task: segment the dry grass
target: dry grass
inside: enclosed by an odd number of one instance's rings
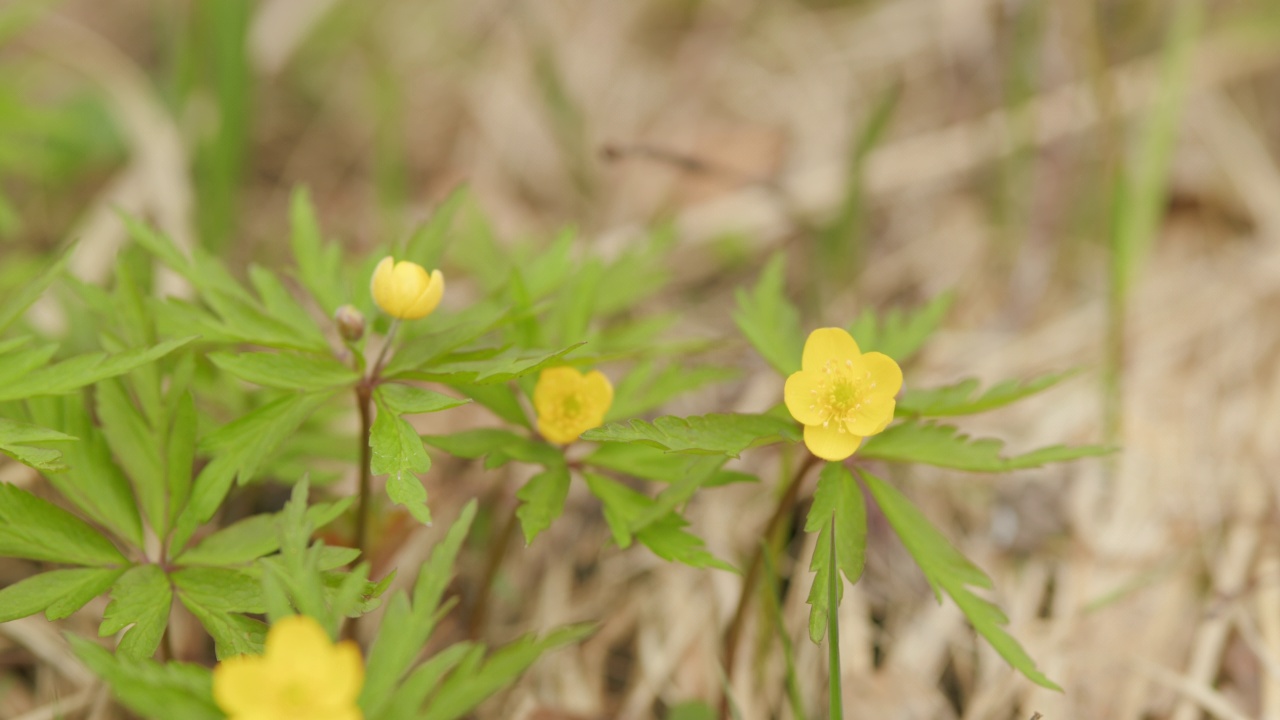
[[[1002,99],[1014,40],[1013,2],[886,0],[820,8],[798,3],[410,2],[265,1],[255,7],[248,48],[254,78],[251,156],[233,253],[278,261],[289,187],[309,183],[329,229],[357,246],[404,227],[457,182],[468,181],[509,237],[576,224],[607,253],[635,238],[634,229],[666,214],[677,220],[681,286],[704,290],[685,331],[726,337],[731,286],[751,273],[725,278],[715,239],[740,232],[753,259],[777,245],[794,253],[792,287],[806,286],[804,223],[829,215],[842,192],[843,159],[850,137],[887,86],[901,82],[902,95],[887,137],[867,159],[869,273],[829,297],[822,319],[848,318],[861,306],[915,301],[950,287],[959,291],[951,322],[908,374],[908,382],[1019,376],[1072,366],[1099,367],[1105,330],[1105,228],[1096,191],[1110,132],[1088,69],[1095,41],[1118,59],[1105,65],[1121,117],[1142,113],[1153,91],[1160,14],[1147,3],[1105,3],[1104,14],[1132,6],[1136,20],[1112,24],[1100,39],[1083,32],[1076,2],[1046,3],[1027,136]],[[1130,307],[1122,453],[1113,467],[1087,462],[997,479],[923,470],[894,477],[994,580],[1015,635],[1066,693],[1044,692],[1017,675],[975,636],[951,604],[939,605],[883,524],[873,524],[867,576],[847,594],[840,616],[846,705],[854,718],[1107,719],[1280,718],[1280,552],[1276,532],[1280,418],[1280,138],[1275,129],[1280,50],[1247,38],[1230,18],[1250,4],[1223,2],[1197,47],[1192,92],[1174,161],[1173,198]],[[648,718],[685,699],[717,697],[720,636],[739,594],[739,577],[666,564],[640,550],[612,548],[597,506],[576,486],[565,518],[527,549],[513,548],[497,583],[489,639],[591,617],[605,620],[598,636],[540,661],[512,693],[486,706],[483,718]],[[43,63],[58,88],[89,87],[102,92],[127,144],[127,161],[102,185],[76,198],[63,231],[83,236],[75,272],[99,280],[124,231],[109,215],[112,205],[142,212],[183,241],[195,242],[189,147],[213,121],[198,97],[176,114],[159,100],[154,81],[166,38],[152,25],[160,3],[70,0],[10,42],[5,61]],[[53,627],[36,618],[0,626],[0,717],[120,719]],[[1101,437],[1097,373],[1087,373],[1049,394],[967,426],[1024,447]],[[723,558],[746,558],[771,512],[777,457],[758,450],[741,461],[769,484],[717,490],[689,508],[695,529]],[[763,616],[753,614],[744,646],[761,651],[731,678],[745,719],[787,717],[779,648],[760,644]],[[442,460],[428,479],[437,517],[450,519],[470,496],[512,504],[513,478]],[[804,595],[792,589],[781,608],[810,714],[821,717],[826,651],[807,641]],[[741,382],[693,409],[761,410],[777,400],[782,381],[757,362]],[[1025,222],[1001,210],[1001,184],[1019,140],[1028,142],[1029,183],[1005,200],[1023,204]],[[441,530],[415,529],[385,557],[385,566],[412,567]],[[610,163],[598,151],[609,143],[688,155],[715,169],[701,172],[634,152]],[[806,586],[809,543],[780,572]],[[63,626],[90,634],[102,604],[92,604]],[[5,481],[34,481],[11,464],[0,468]],[[378,190],[375,176],[400,177],[400,190]],[[5,564],[0,582],[19,578],[24,569]],[[563,87],[564,105],[549,99],[548,83]],[[54,238],[28,234],[32,248]]]

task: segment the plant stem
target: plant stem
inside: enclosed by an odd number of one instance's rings
[[[830,520],[829,549],[832,566],[828,576],[828,621],[829,697],[828,717],[834,720],[843,720],[842,696],[842,675],[840,667],[840,647],[838,613],[839,601],[839,587],[842,582],[835,543],[836,532],[834,514]]]
[[[363,380],[355,388],[360,424],[359,482],[356,521],[355,543],[363,560],[369,561],[369,517],[372,511],[371,504],[371,441],[372,419],[372,383]]]
[[[478,591],[476,603],[468,623],[468,635],[473,640],[479,640],[487,619],[491,587],[504,558],[508,547],[512,541],[518,525],[516,511],[514,505],[510,514],[502,528],[496,541],[490,545],[483,576]]]
[[[726,692],[721,698],[720,718],[728,718],[728,687],[731,682],[735,660],[753,591],[758,581],[763,565],[764,553],[785,517],[789,514],[795,505],[803,478],[820,460],[815,456],[809,455],[802,463],[784,490],[763,534],[764,540],[757,548],[749,565],[735,612],[726,632],[723,658]]]

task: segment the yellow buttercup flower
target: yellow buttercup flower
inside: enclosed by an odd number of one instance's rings
[[[608,377],[596,370],[584,374],[571,367],[564,366],[549,368],[542,371],[534,389],[533,402],[537,415],[538,430],[547,439],[555,443],[565,444],[575,441],[583,432],[601,425],[613,399],[613,389]]]
[[[863,354],[850,334],[841,328],[820,328],[811,333],[804,346],[801,370],[788,377],[784,391],[785,404],[793,417],[804,425],[804,443],[816,456],[829,461],[841,461],[853,455],[864,437],[879,433],[892,421],[896,404],[894,398],[902,387],[902,370],[892,358],[877,352]]]
[[[241,655],[217,664],[213,672],[213,692],[215,700],[230,720],[363,720],[363,715],[357,704],[364,678],[363,662],[357,645],[350,641],[333,644],[325,631],[314,619],[304,616],[291,616],[281,620],[270,628],[265,642],[265,656]]]
[[[444,277],[438,269],[428,273],[422,266],[410,261],[395,262],[391,256],[386,256],[375,268],[371,282],[371,293],[376,304],[386,313],[396,318],[409,320],[422,318],[434,311],[441,301],[445,287]]]

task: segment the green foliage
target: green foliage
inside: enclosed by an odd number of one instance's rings
[[[125,706],[144,717],[153,719],[181,717],[185,720],[222,720],[225,716],[213,702],[211,673],[208,668],[192,664],[173,662],[161,663],[112,654],[100,646],[74,635],[67,636],[76,655],[96,674],[109,684],[114,694]]]
[[[970,587],[992,588],[988,577],[954,548],[902,494],[890,485],[869,473],[861,472],[862,479],[897,535],[914,559],[939,598],[942,591],[950,595],[978,632],[1001,656],[1030,680],[1043,687],[1061,691],[1059,687],[1036,669],[1034,662],[1014,639],[1001,627],[1009,621],[996,606],[974,594]]]
[[[430,524],[431,516],[426,504],[426,490],[416,475],[430,471],[431,461],[424,448],[422,439],[410,423],[400,417],[381,398],[377,403],[377,417],[373,423],[369,441],[372,450],[371,461],[371,472],[375,475],[387,475],[387,493],[394,502],[405,507],[416,519],[425,524]]]
[[[531,543],[536,536],[550,526],[552,522],[562,514],[569,489],[570,479],[568,468],[563,466],[557,466],[548,469],[530,478],[517,493],[517,497],[521,502],[516,514],[520,521],[527,544]]]
[[[829,618],[843,597],[844,586],[837,576],[836,567],[850,583],[856,583],[862,573],[865,561],[867,525],[865,505],[861,491],[848,470],[838,463],[827,463],[822,470],[805,526],[805,532],[819,532],[810,569],[815,575],[807,601],[811,605],[809,633],[813,642],[820,643],[828,628]]]
[[[956,416],[981,413],[1007,405],[1045,390],[1074,375],[1074,371],[1048,374],[1026,381],[1009,380],[997,384],[974,396],[980,382],[974,379],[968,379],[952,385],[933,389],[908,390],[897,402],[897,411],[902,414],[932,417]]]
[[[975,472],[1005,472],[1013,470],[1039,467],[1046,464],[1109,454],[1113,449],[1102,446],[1090,445],[1073,447],[1058,445],[1039,449],[1025,454],[1005,457],[1000,454],[1005,443],[995,439],[972,440],[958,431],[954,426],[911,421],[892,426],[887,430],[868,439],[859,451],[861,457],[891,461],[920,463]]]
[[[781,374],[788,375],[800,369],[803,346],[798,312],[785,296],[785,256],[778,252],[770,259],[753,291],[739,289],[737,295],[737,309],[734,315],[734,322],[763,358]]]
[[[712,414],[687,418],[659,417],[651,423],[640,420],[632,420],[627,423],[613,423],[586,432],[582,436],[584,440],[607,442],[639,443],[673,452],[697,454],[720,454],[735,457],[748,448],[784,441],[796,441],[801,436],[793,423],[768,415],[728,414]]]
[[[654,500],[609,478],[586,472],[585,477],[589,489],[603,504],[605,518],[617,544],[624,548],[636,540],[664,559],[680,562],[695,567],[714,567],[735,572],[732,566],[716,558],[707,551],[702,540],[684,530],[688,523],[675,512],[665,512],[660,518],[642,523],[638,522],[657,504]]]
[[[848,329],[862,352],[881,352],[896,360],[900,364],[905,363],[917,353],[928,338],[940,325],[954,300],[953,293],[944,293],[937,296],[920,309],[911,312],[895,309],[881,315],[870,308],[865,309]]]

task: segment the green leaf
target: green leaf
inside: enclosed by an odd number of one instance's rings
[[[810,637],[815,644],[820,643],[826,632],[833,606],[829,603],[830,589],[834,587],[836,607],[842,598],[844,589],[843,582],[831,576],[837,566],[850,583],[856,583],[862,573],[865,561],[867,522],[863,495],[849,471],[841,463],[827,463],[821,472],[811,508],[805,523],[805,532],[819,532],[810,569],[816,573],[807,601],[811,606],[809,625]]]
[[[975,396],[979,383],[974,378],[944,387],[932,389],[908,390],[897,402],[897,411],[903,414],[934,417],[966,415],[984,412],[1007,405],[1043,391],[1076,374],[1074,370],[1061,373],[1046,374],[1027,381],[1010,380],[1002,382]]]
[[[128,480],[113,460],[105,439],[88,412],[83,398],[77,395],[31,399],[27,403],[33,419],[42,424],[57,426],[79,438],[79,442],[69,443],[63,451],[68,471],[46,476],[61,495],[73,503],[84,516],[100,524],[137,548],[141,548],[144,542],[140,512]]]
[[[631,442],[644,444],[673,452],[696,454],[722,454],[735,457],[748,448],[784,441],[799,441],[800,434],[794,422],[767,415],[729,414],[711,414],[686,418],[667,416],[658,418],[651,423],[641,420],[632,420],[627,423],[613,423],[587,431],[581,436],[585,440],[604,442]]]
[[[113,654],[88,640],[68,632],[67,638],[74,652],[94,673],[105,680],[121,703],[148,720],[224,720],[225,716],[217,707],[212,696],[211,670],[203,666],[177,662],[158,663],[148,660],[139,660]]]
[[[161,455],[162,442],[147,420],[134,404],[123,382],[115,379],[98,384],[97,390],[97,410],[103,433],[119,465],[124,469],[133,489],[137,501],[150,525],[163,537],[167,532],[170,517],[167,511],[167,475]]]
[[[879,317],[870,307],[866,309],[848,329],[862,352],[881,352],[894,359],[900,364],[904,364],[917,353],[931,334],[939,327],[954,299],[954,293],[947,292],[936,296],[920,309],[909,313],[896,308]]]
[[[190,496],[193,484],[193,475],[196,447],[196,438],[198,418],[192,395],[184,390],[178,394],[168,418],[167,446],[165,450],[165,461],[169,514],[164,527],[172,527]]]
[[[44,292],[63,272],[73,253],[74,246],[65,249],[54,263],[53,263],[33,281],[24,286],[14,297],[7,298],[4,303],[0,304],[0,334],[4,331],[26,312]]]
[[[503,383],[537,372],[550,365],[559,364],[563,357],[584,344],[580,342],[549,354],[544,351],[530,353],[516,348],[509,348],[492,357],[479,360],[462,359],[458,360],[445,360],[420,370],[411,370],[398,373],[391,379],[410,379],[449,384],[479,385]]]
[[[78,356],[28,374],[12,382],[0,384],[0,402],[49,395],[64,394],[105,379],[117,376],[158,359],[195,339],[194,336],[167,341],[150,348],[140,348],[113,355],[94,353]]]
[[[109,566],[126,564],[126,560],[111,542],[82,520],[52,504],[10,484],[0,482],[0,555],[33,560],[92,566]]]
[[[104,593],[124,571],[123,569],[95,568],[79,568],[47,571],[12,584],[0,590],[0,623],[32,615],[45,610],[49,620],[58,620],[69,616],[92,599]]]
[[[315,354],[282,353],[211,353],[208,357],[218,367],[239,378],[261,386],[290,390],[315,391],[352,386],[360,377],[356,371],[333,358]]]
[[[803,345],[798,312],[787,298],[785,292],[785,255],[779,251],[770,259],[754,289],[749,293],[740,287],[736,293],[738,309],[733,313],[733,319],[743,334],[765,360],[784,376],[800,370]]]
[[[468,669],[465,665],[450,675],[429,702],[424,716],[437,720],[455,720],[465,715],[490,696],[514,682],[542,654],[557,647],[578,642],[594,633],[596,628],[595,624],[579,624],[558,629],[540,638],[532,634],[526,635],[496,651],[477,667]]]
[[[666,720],[714,720],[718,717],[714,708],[704,702],[698,701],[689,701],[677,705],[671,708]]]
[[[46,472],[60,472],[67,469],[61,451],[49,448],[33,447],[30,443],[61,442],[73,442],[77,438],[56,431],[3,418],[0,418],[0,451],[16,460],[36,469]]]
[[[117,653],[127,658],[136,659],[148,658],[154,654],[159,645],[168,622],[172,599],[170,582],[164,571],[157,566],[148,564],[131,567],[115,584],[99,630],[99,635],[104,637],[121,631],[128,627],[117,648]]]
[[[417,667],[394,692],[386,703],[380,704],[374,709],[378,710],[376,717],[380,720],[418,720],[423,717],[421,708],[428,695],[434,691],[446,675],[466,659],[473,658],[472,664],[477,663],[484,649],[468,642],[458,642],[437,653]],[[366,708],[366,717],[373,717],[373,711],[362,698],[361,706]]]
[[[199,444],[200,450],[211,455],[228,457],[235,468],[239,482],[243,484],[255,477],[261,464],[277,446],[296,431],[312,412],[330,397],[330,392],[285,395],[210,433]]]
[[[318,221],[306,188],[299,187],[294,190],[291,200],[291,243],[300,281],[315,297],[327,314],[332,314],[344,301],[344,293],[341,271],[341,247],[335,243],[324,243]]]
[[[185,566],[201,565],[228,566],[248,564],[279,549],[278,514],[265,514],[251,516],[210,534],[193,547],[177,556],[176,561]],[[306,522],[313,528],[321,528],[334,520],[353,504],[355,499],[350,497],[330,503],[318,503],[307,508]]]
[[[171,577],[180,601],[201,623],[215,641],[216,656],[221,660],[237,655],[262,652],[266,625],[246,617],[241,613],[264,613],[266,609],[261,580],[256,575],[245,571],[222,568],[186,568],[173,573]]]
[[[649,361],[638,364],[615,388],[614,401],[609,410],[605,420],[636,417],[662,405],[675,398],[709,384],[731,380],[740,374],[737,370],[728,368],[702,367],[689,368],[678,362],[671,363],[659,370],[656,363]]]
[[[637,530],[632,529],[636,520],[651,510],[657,503],[651,498],[609,478],[591,473],[583,473],[590,491],[603,503],[605,519],[619,547],[627,548],[634,537],[660,557],[694,567],[715,567],[736,573],[735,568],[707,552],[701,539],[683,530],[689,524],[675,512],[671,512]]]
[[[570,485],[570,476],[567,466],[557,466],[531,477],[515,496],[522,502],[515,512],[520,521],[527,546],[537,535],[550,526],[552,522],[562,514]]]
[[[1058,686],[1037,670],[1034,662],[1025,651],[1002,627],[1009,621],[995,605],[973,594],[969,586],[992,588],[991,581],[981,570],[958,552],[912,503],[895,488],[869,473],[860,472],[863,480],[891,526],[921,569],[936,594],[945,591],[956,603],[975,628],[1002,657],[1034,683],[1049,689],[1062,691]]]
[[[406,673],[427,642],[439,619],[441,600],[454,575],[457,556],[475,517],[477,503],[473,500],[466,504],[442,541],[433,549],[429,558],[420,571],[414,588],[412,607],[403,592],[391,597],[378,634],[369,650],[366,679],[359,702],[368,717],[377,717],[392,699],[392,691],[396,684]]]
[[[374,392],[379,401],[397,414],[416,414],[436,412],[467,404],[471,401],[465,398],[458,398],[414,386],[396,383],[380,384]]]
[[[439,267],[454,220],[458,210],[467,201],[468,193],[463,187],[452,192],[433,209],[428,219],[419,226],[407,241],[405,248],[403,258],[417,263],[428,269]]]
[[[487,385],[453,385],[454,389],[462,393],[491,411],[500,418],[514,425],[531,429],[531,424],[524,408],[521,404],[516,391],[511,386],[500,384],[491,384]]]
[[[991,439],[972,440],[952,426],[910,421],[896,425],[866,441],[858,453],[861,458],[903,462],[915,462],[974,472],[1005,472],[1013,470],[1038,467],[1050,463],[1105,455],[1114,451],[1110,448],[1090,445],[1071,447],[1058,445],[1043,448],[1021,455],[1003,457],[1000,453],[1004,445],[1002,441]]]
[[[507,430],[492,428],[485,428],[447,435],[433,436],[422,436],[424,441],[456,457],[473,459],[488,456],[487,468],[497,467],[511,460],[518,460],[552,467],[563,463],[563,456],[559,450],[544,443],[517,434]]]
[[[383,403],[379,401],[377,416],[372,426],[369,440],[372,451],[371,472],[375,475],[387,474],[386,487],[388,496],[397,504],[404,506],[416,520],[425,524],[431,524],[430,512],[426,503],[427,493],[417,474],[429,472],[431,465],[430,458],[426,452],[421,438],[411,424],[397,415]]]
[[[703,462],[704,458],[669,452],[643,444],[613,443],[600,443],[592,453],[583,459],[583,463],[590,467],[600,468],[623,473],[636,477],[659,482],[679,482],[690,477],[693,468]],[[719,469],[699,483],[701,487],[716,487],[734,483],[759,481],[756,477],[742,472]]]

